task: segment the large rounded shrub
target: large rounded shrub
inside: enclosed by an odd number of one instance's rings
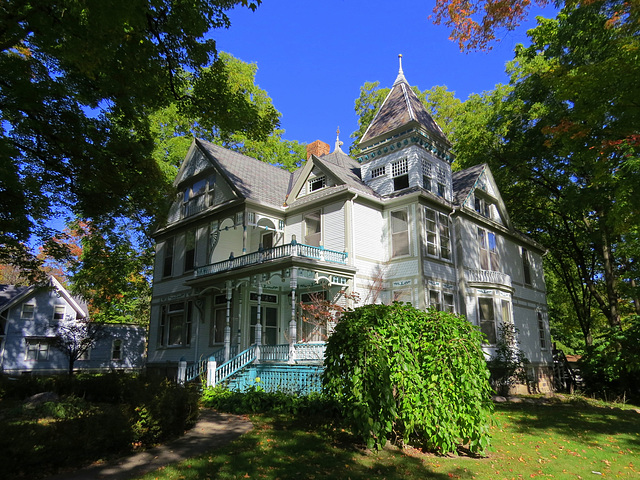
[[[328,341],[323,382],[326,393],[336,398],[352,430],[364,440],[369,448],[380,448],[389,439],[408,443],[441,453],[454,452],[459,445],[466,445],[474,453],[482,453],[490,443],[489,429],[493,407],[491,399],[492,390],[489,383],[489,373],[481,347],[482,334],[462,316],[432,310],[420,311],[407,304],[395,303],[391,305],[366,305],[344,314]]]

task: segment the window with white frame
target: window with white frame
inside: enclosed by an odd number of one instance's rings
[[[479,244],[480,254],[480,268],[484,270],[500,271],[499,266],[500,262],[497,244],[497,239],[495,233],[479,228],[477,231],[477,236]]]
[[[27,344],[26,359],[28,361],[47,361],[49,358],[49,350],[50,344],[48,339],[41,339],[34,338],[26,340]]]
[[[112,341],[111,358],[114,361],[121,361],[123,358],[123,343],[121,339],[115,339]]]
[[[386,165],[382,165],[382,166],[374,168],[371,171],[371,179],[377,178],[385,175],[386,173]]]
[[[433,307],[437,310],[446,312],[455,313],[455,298],[453,292],[445,289],[441,290],[436,287],[430,286],[428,290],[428,301],[429,307]]]
[[[445,169],[441,167],[437,167],[436,188],[436,192],[438,196],[443,197],[445,196],[446,186],[447,180],[447,175]]]
[[[432,163],[424,159],[423,158],[422,163],[423,187],[425,190],[432,191],[432,185],[433,167]]]
[[[425,232],[428,255],[437,256],[450,261],[452,258],[450,221],[447,215],[436,211],[425,206]]]
[[[539,334],[540,348],[544,350],[548,348],[547,336],[542,313],[538,310],[537,314],[538,330]]]
[[[214,192],[216,177],[214,173],[208,176],[197,180],[186,188],[184,192],[184,215],[187,216],[193,215],[200,212],[214,203]]]
[[[493,298],[487,297],[480,297],[478,300],[478,319],[481,332],[486,336],[485,342],[490,345],[495,345],[497,340],[496,325],[495,312]]]
[[[527,285],[531,285],[532,281],[531,280],[531,263],[528,250],[526,248],[522,248],[522,262],[524,282]]]
[[[53,320],[54,322],[58,322],[64,320],[65,318],[66,309],[66,305],[62,304],[56,304],[58,305],[54,305]]]
[[[399,210],[392,211],[390,215],[391,221],[391,233],[392,253],[392,257],[396,257],[400,256],[409,255],[410,252],[409,247],[409,225],[407,208]]]
[[[408,162],[406,158],[394,162],[391,164],[392,168],[392,175],[394,183],[394,192],[409,187],[408,166]]]
[[[394,301],[408,303],[412,303],[412,300],[411,289],[402,289],[398,290],[394,290],[392,293],[393,297],[392,300]]]
[[[189,229],[185,234],[185,245],[184,268],[184,272],[188,272],[193,271],[195,267],[196,253],[196,229]]]
[[[35,307],[35,303],[23,303],[22,306],[21,312],[21,316],[20,318],[24,320],[30,320],[34,318]]]
[[[320,246],[321,242],[321,210],[315,210],[317,211],[310,212],[304,215],[304,219],[305,237],[304,244],[312,246]]]
[[[175,302],[161,307],[161,314],[158,343],[162,346],[186,346],[190,345],[191,338],[192,306],[192,302]]]
[[[162,276],[167,277],[171,276],[173,272],[174,241],[174,237],[170,237],[165,240],[163,247],[163,254],[162,252],[163,263]]]
[[[474,210],[479,214],[487,218],[492,219],[494,218],[493,211],[494,207],[493,202],[481,196],[474,196]]]
[[[308,190],[310,193],[316,191],[325,187],[326,185],[326,177],[324,176],[317,176],[319,177],[310,178],[308,181]]]

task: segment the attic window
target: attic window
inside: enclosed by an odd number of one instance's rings
[[[316,177],[312,179],[309,179],[309,192],[313,192],[323,188],[326,186],[326,179],[325,175],[320,177]]]
[[[212,174],[204,178],[197,180],[186,188],[184,192],[184,216],[186,217],[198,213],[213,204],[213,195],[215,184],[215,174]]]
[[[56,321],[64,320],[65,316],[65,305],[55,305],[54,308],[53,320]]]
[[[24,303],[22,306],[21,315],[21,319],[29,319],[29,320],[34,318],[34,315],[35,305],[30,303]]]
[[[392,174],[394,181],[394,192],[409,187],[408,168],[408,163],[406,158],[405,158],[392,163]]]
[[[386,165],[383,165],[383,166],[375,168],[371,170],[371,178],[373,179],[378,177],[383,176],[386,174]]]
[[[475,211],[479,214],[487,218],[492,219],[492,204],[487,200],[481,197],[475,196],[474,207]]]

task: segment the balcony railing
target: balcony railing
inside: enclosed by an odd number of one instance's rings
[[[196,268],[194,276],[198,277],[215,274],[248,266],[255,265],[271,260],[296,256],[318,260],[326,262],[341,264],[346,264],[348,255],[347,252],[340,252],[326,249],[323,247],[318,247],[295,243],[291,243],[236,257],[230,258],[227,260]]]
[[[465,269],[464,273],[466,281],[470,283],[481,283],[502,285],[511,288],[512,286],[511,277],[504,273],[490,270],[472,269]]]

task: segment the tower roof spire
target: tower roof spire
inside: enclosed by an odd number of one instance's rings
[[[400,82],[406,82],[406,77],[405,79],[402,67],[402,54],[398,54],[399,64],[399,72],[397,77],[394,83],[394,85]]]

